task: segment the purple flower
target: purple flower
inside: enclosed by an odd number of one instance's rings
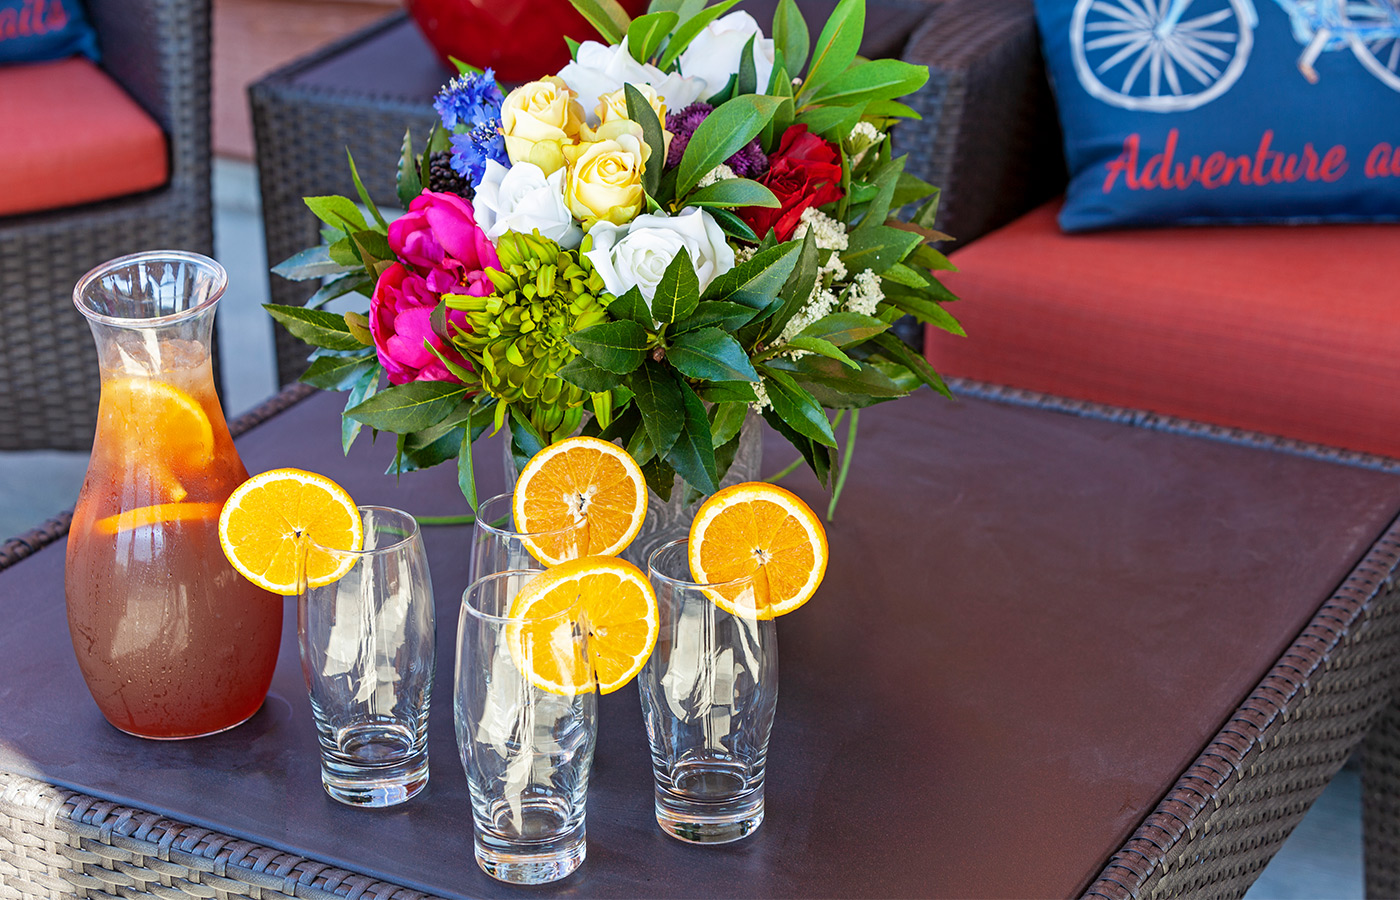
[[[704,102],[695,102],[681,110],[666,117],[666,129],[674,135],[667,156],[667,167],[678,166],[690,138],[703,120],[713,111],[714,107]]]
[[[451,81],[437,95],[434,104],[444,128],[451,132],[481,126],[500,118],[500,108],[504,98],[492,69],[488,68],[481,74],[464,73]]]
[[[673,114],[667,115],[666,128],[674,135],[667,156],[667,168],[679,165],[689,141],[694,132],[715,107],[703,102],[696,102]],[[740,178],[756,178],[768,169],[768,160],[758,139],[754,138],[725,162]]]

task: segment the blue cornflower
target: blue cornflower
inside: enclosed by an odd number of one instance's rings
[[[508,168],[510,164],[500,129],[500,121],[497,117],[477,126],[468,131],[454,135],[451,140],[452,152],[450,163],[454,171],[468,180],[475,189],[483,178],[488,160],[493,160]]]
[[[500,108],[504,98],[494,76],[493,70],[488,68],[481,74],[463,73],[444,86],[435,99],[434,104],[444,128],[451,132],[478,127],[492,120],[499,120]]]

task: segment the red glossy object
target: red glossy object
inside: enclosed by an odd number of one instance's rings
[[[451,69],[450,56],[481,68],[492,66],[498,79],[504,82],[530,81],[556,72],[570,60],[565,35],[579,41],[602,39],[568,0],[406,0],[409,12],[445,64]],[[621,0],[621,4],[633,17],[645,11],[646,0]]]

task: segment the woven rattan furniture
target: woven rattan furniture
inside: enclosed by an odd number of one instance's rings
[[[963,383],[956,403],[925,394],[867,412],[860,457],[830,531],[832,560],[822,592],[782,624],[783,684],[769,764],[768,820],[754,837],[728,848],[692,848],[663,836],[652,819],[649,764],[634,686],[602,698],[600,740],[589,802],[589,857],[581,872],[539,896],[1239,897],[1381,713],[1399,662],[1400,479],[1395,463],[1120,410]],[[425,532],[440,611],[438,691],[429,730],[432,781],[424,795],[393,811],[352,810],[326,799],[290,621],[269,701],[256,717],[229,733],[191,742],[142,742],[107,727],[84,690],[68,645],[61,598],[64,518],[0,550],[0,660],[0,897],[469,897],[501,895],[470,860],[466,787],[455,749],[449,702],[455,615],[465,574],[460,527]],[[235,425],[247,466],[310,465],[338,480],[362,503],[386,502],[421,513],[452,513],[453,472],[441,470],[395,480],[381,475],[388,449],[362,442],[346,460],[338,452],[338,397],[296,389]],[[1367,820],[1369,850],[1394,854],[1395,830],[1384,816]],[[815,505],[822,494],[804,473],[787,482]],[[1371,765],[1394,773],[1390,742],[1377,742]],[[792,452],[769,434],[767,462],[775,470]],[[502,474],[482,462],[482,491],[498,487]]]
[[[259,173],[268,261],[272,266],[317,241],[319,224],[302,203],[303,196],[334,194],[354,196],[355,191],[343,153],[351,150],[366,187],[377,203],[398,209],[393,179],[405,129],[411,130],[419,147],[435,119],[430,100],[450,76],[407,16],[397,15],[267,75],[249,88]],[[897,54],[909,32],[942,0],[870,0],[864,52],[880,56]],[[283,385],[296,379],[307,367],[307,348],[275,325],[279,379]],[[270,297],[275,304],[303,304],[315,287],[270,276]],[[814,41],[835,0],[803,0]],[[746,5],[763,24],[771,20],[773,2],[751,0]],[[926,131],[919,123],[907,123],[909,145],[921,144]]]
[[[71,291],[77,280],[94,265],[120,255],[153,248],[183,249],[213,254],[210,184],[210,25],[208,0],[89,0],[85,3],[99,36],[103,67],[165,130],[171,155],[169,182],[158,190],[80,207],[0,218],[0,305],[5,315],[0,347],[0,450],[46,448],[87,451],[93,439],[99,390],[98,370],[86,321],[72,308]],[[58,168],[84,165],[80,159],[58,161]]]

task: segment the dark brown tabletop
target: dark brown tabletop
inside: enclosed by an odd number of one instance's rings
[[[439,608],[439,687],[430,724],[431,783],[422,796],[391,811],[353,810],[331,801],[320,788],[316,745],[289,616],[273,692],[254,720],[226,734],[191,742],[155,743],[127,737],[104,723],[82,684],[64,625],[61,541],[0,574],[0,768],[445,896],[730,897],[1058,897],[1078,895],[1180,775],[1400,509],[1400,477],[1259,449],[966,398],[951,403],[926,393],[864,413],[857,459],[830,534],[831,568],[816,598],[780,623],[781,689],[768,769],[767,820],[755,836],[736,845],[694,848],[662,835],[654,823],[646,744],[635,687],[605,698],[588,809],[588,859],[579,872],[552,887],[513,890],[487,879],[472,862],[467,790],[452,734],[450,684],[457,603],[465,582],[467,530],[439,527],[425,532]],[[393,444],[363,439],[347,460],[339,452],[336,418],[344,398],[320,394],[242,437],[239,447],[251,472],[290,464],[325,472],[363,501],[437,515],[461,510],[450,471],[383,477]],[[484,491],[501,485],[499,447],[477,450]],[[825,508],[825,497],[805,473],[789,481],[814,507]],[[793,452],[769,434],[765,470],[786,465]]]

